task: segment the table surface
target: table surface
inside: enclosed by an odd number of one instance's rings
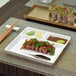
[[[18,31],[20,32],[14,32],[12,31],[5,40],[1,43],[0,44],[0,62],[3,63],[11,65],[17,67],[24,69],[30,70],[31,71],[35,71],[35,72],[50,76],[51,74],[57,76],[65,76],[63,75],[68,76],[76,76],[76,63],[75,65],[76,61],[76,50],[75,52],[76,48],[76,44],[75,46],[76,42],[76,32],[74,31],[69,30],[61,28],[50,26],[47,24],[43,24],[31,21],[28,21],[19,19],[17,20],[21,21],[16,25],[21,27],[22,28]],[[70,43],[64,51],[62,55],[54,66],[47,66],[31,61],[17,57],[9,55],[6,54],[4,48],[5,50],[5,48],[18,34],[26,27],[28,26],[31,26],[37,28],[38,28],[52,32],[60,33],[63,34],[71,36],[72,38]],[[6,30],[5,27],[6,24],[12,24],[16,19],[17,18],[13,18],[11,17],[13,13],[12,14],[6,17],[7,14],[2,17],[1,16],[1,14],[0,16],[1,18],[0,19],[1,22],[2,20],[1,25],[4,21],[4,24],[0,26],[0,35]],[[18,14],[18,17],[16,15],[13,15],[13,17],[16,17],[19,18],[20,14],[21,15],[25,12],[20,12],[22,13]],[[14,9],[11,11],[10,11],[11,13]],[[24,8],[23,10],[25,11]],[[23,17],[20,17],[20,19],[21,18]],[[15,0],[17,1],[19,0]],[[19,6],[21,6],[20,4]],[[22,6],[21,8],[23,8]],[[20,11],[19,9],[18,11]],[[8,21],[6,22],[5,21]]]
[[[76,45],[75,47],[76,41],[76,32],[74,31],[72,31],[68,30],[55,27],[51,26],[46,26],[48,25],[36,23],[29,21],[18,19],[19,20],[19,23],[16,25],[20,27],[20,28],[19,32],[16,32],[12,31],[5,40],[1,43],[0,44],[0,62],[2,62],[6,64],[7,64],[21,68],[26,69],[33,71],[35,71],[42,74],[48,74],[48,75],[52,74],[58,76],[62,76],[60,75],[65,76],[63,75],[68,76],[66,75],[73,76],[71,75],[75,76],[76,74],[76,64],[75,66],[76,60],[76,53],[75,49]],[[24,59],[17,57],[16,57],[9,55],[6,54],[4,48],[5,50],[5,47],[19,34],[25,27],[29,26],[45,30],[49,31],[63,34],[71,36],[72,38],[70,43],[64,51],[62,55],[59,59],[60,60],[57,60],[56,64],[52,66],[47,66],[46,64],[46,66],[35,62]],[[13,21],[14,23],[17,19],[15,18],[11,18],[7,20],[8,21],[4,23],[0,28],[0,35],[6,30],[5,27],[6,24],[13,24]]]

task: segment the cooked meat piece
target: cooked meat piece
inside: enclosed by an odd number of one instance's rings
[[[26,49],[31,50],[42,53],[51,55],[54,55],[55,49],[55,47],[51,44],[48,42],[42,41],[38,41],[38,40],[34,38],[35,39],[31,39],[27,41],[28,40],[25,41],[21,49]],[[49,48],[50,48],[50,49],[49,50]],[[49,53],[50,53],[51,54],[49,54]]]

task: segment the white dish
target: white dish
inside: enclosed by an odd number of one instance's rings
[[[39,0],[40,2],[48,4],[52,2],[52,0]]]
[[[45,64],[50,65],[54,64],[55,62],[58,58],[62,52],[63,50],[67,45],[70,41],[71,37],[69,36],[64,35],[55,33],[53,32],[46,31],[34,28],[30,27],[25,28],[12,42],[5,48],[6,53],[20,57],[31,60],[41,63]],[[55,49],[56,47],[55,51],[55,55],[51,56],[53,55],[48,55],[44,54],[29,50],[25,49],[26,50],[19,49],[23,46],[22,45],[26,39],[37,38],[36,35],[36,34],[32,36],[29,36],[25,34],[29,31],[31,31],[31,30],[36,32],[41,31],[43,34],[42,38],[38,38],[39,40],[46,41],[48,36],[52,35],[56,37],[60,37],[68,40],[67,41],[65,44],[61,44],[51,41],[48,42],[54,43]],[[32,55],[37,55],[37,54],[46,56],[46,57],[50,58],[50,60],[46,60],[44,59],[38,58]]]

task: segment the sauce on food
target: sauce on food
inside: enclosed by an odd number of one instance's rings
[[[59,38],[60,37],[55,37],[49,36],[47,40],[52,41],[59,43],[64,44],[67,42],[67,39]]]

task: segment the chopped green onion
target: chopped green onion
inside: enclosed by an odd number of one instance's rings
[[[30,32],[25,33],[30,36],[34,35],[36,33],[34,31],[30,31]]]

